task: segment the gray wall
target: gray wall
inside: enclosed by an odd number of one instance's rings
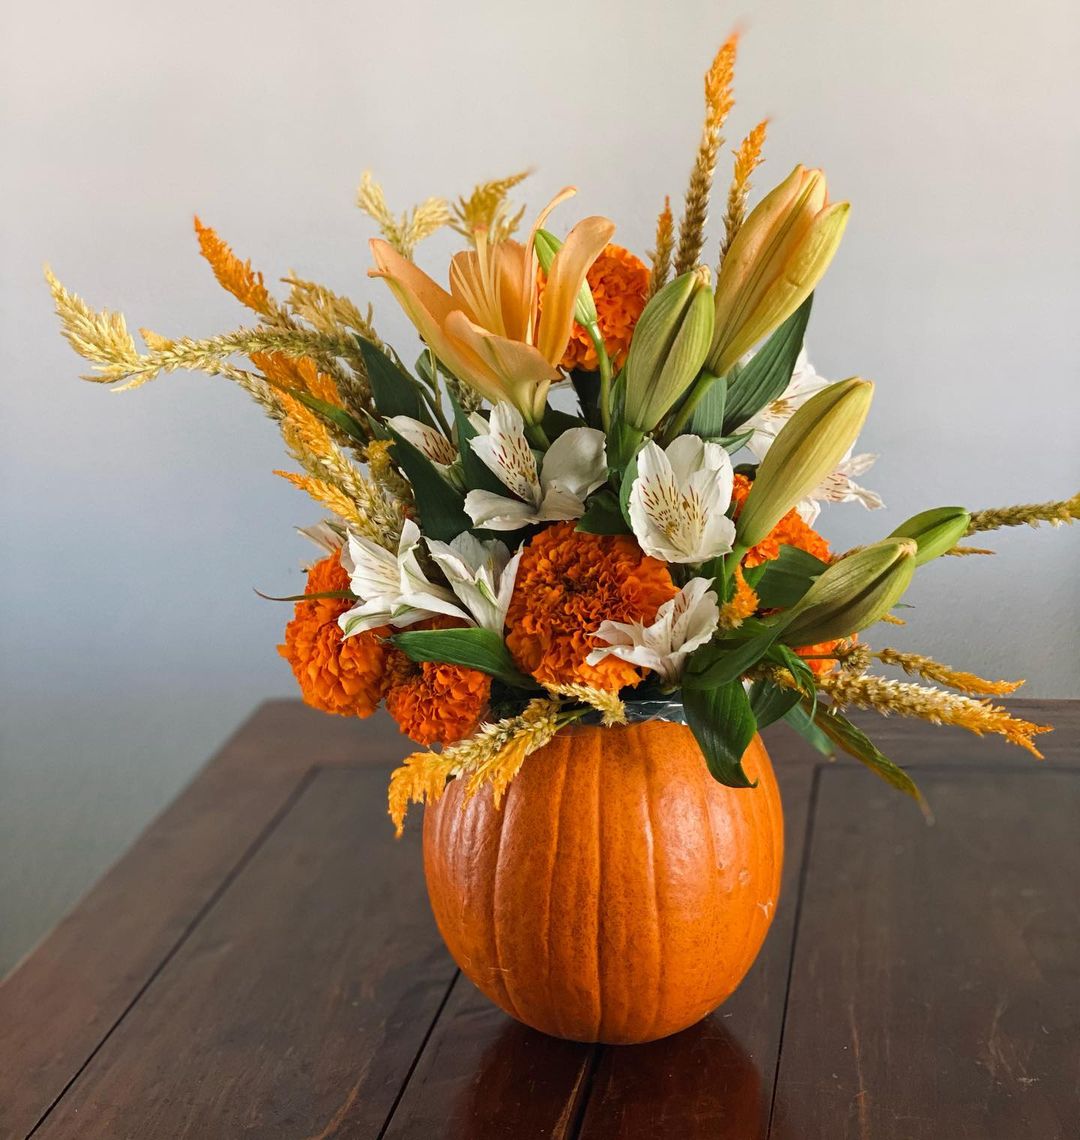
[[[1021,11],[998,0],[797,3],[488,3],[162,2],[6,4],[3,20],[3,345],[2,596],[3,784],[0,796],[0,967],[12,961],[69,905],[261,697],[293,693],[290,674],[273,650],[286,614],[250,590],[294,591],[304,544],[289,529],[316,517],[305,499],[268,473],[281,460],[275,430],[225,382],[177,374],[127,396],[78,382],[80,363],[58,336],[39,268],[46,258],[70,287],[163,333],[209,334],[244,320],[197,257],[189,219],[196,210],[272,278],[292,268],[375,305],[382,335],[413,344],[386,293],[364,277],[370,228],[350,202],[362,169],[374,168],[394,202],[466,192],[475,181],[535,164],[530,206],[571,180],[582,193],[561,218],[602,211],[617,220],[621,242],[644,251],[662,194],[680,195],[698,131],[701,72],[734,21],[746,27],[733,132],[769,113],[774,120],[761,182],[779,180],[797,160],[825,166],[835,192],[856,204],[845,244],[818,299],[810,344],[822,373],[875,377],[880,393],[863,443],[883,456],[867,482],[882,492],[891,511],[874,519],[853,506],[831,510],[825,526],[840,548],[881,532],[923,505],[957,502],[981,506],[1058,497],[1077,488],[1080,143],[1080,17],[1072,0],[1031,0]],[[995,539],[995,560],[943,560],[916,584],[911,627],[888,638],[992,675],[1026,676],[1036,696],[1080,696],[1076,626],[1080,527],[1071,532],[1011,533]],[[433,240],[421,259],[443,267],[448,244]]]

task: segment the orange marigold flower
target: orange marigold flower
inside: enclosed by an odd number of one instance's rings
[[[334,714],[365,717],[373,713],[383,693],[387,651],[381,639],[388,631],[378,628],[345,639],[338,624],[338,617],[352,606],[350,599],[317,598],[296,603],[293,620],[286,627],[284,643],[277,649],[290,664],[306,703],[319,710]],[[312,594],[349,589],[349,575],[340,562],[340,552],[336,552],[310,567],[305,593]]]
[[[593,667],[586,664],[586,658],[595,647],[592,636],[604,620],[653,622],[658,607],[678,592],[664,563],[644,554],[631,535],[596,535],[576,531],[573,521],[550,526],[533,537],[523,554],[507,616],[507,644],[519,667],[544,684],[580,683],[612,692],[637,683],[643,675],[640,669],[611,655]]]
[[[748,568],[755,567],[778,557],[781,544],[796,547],[823,561],[830,561],[831,551],[826,540],[803,520],[794,507],[778,523],[766,538],[750,549],[743,560],[743,565]],[[747,496],[752,484],[749,478],[741,474],[735,474],[732,500],[737,505],[736,516]]]
[[[491,678],[486,674],[463,666],[432,662],[416,663],[399,654],[403,661],[395,661],[396,682],[389,687],[386,696],[386,706],[402,731],[413,740],[424,745],[453,743],[471,734],[479,725],[489,703]]]
[[[614,244],[608,244],[586,275],[596,306],[599,326],[607,349],[616,368],[621,367],[629,348],[632,333],[645,304],[649,282],[649,268],[630,251]],[[575,322],[567,349],[561,363],[564,368],[597,371],[599,364],[595,349],[586,331]]]
[[[815,674],[821,676],[834,670],[838,663],[836,659],[827,657],[844,639],[840,639],[827,642],[795,648],[794,652],[801,657],[813,657],[805,662]]]

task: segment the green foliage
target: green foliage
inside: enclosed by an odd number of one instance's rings
[[[368,340],[357,335],[357,340],[364,363],[376,408],[384,418],[402,415],[431,424],[431,417],[421,397],[418,382],[404,369]]]
[[[440,541],[449,541],[473,525],[464,510],[464,495],[444,478],[434,464],[417,448],[393,429],[389,429],[394,443],[394,456],[413,488],[423,533],[428,537]]]
[[[535,683],[516,668],[501,635],[494,631],[477,627],[441,630],[409,631],[394,635],[390,640],[412,660],[419,662],[431,661],[460,665],[486,673],[515,688],[536,689]]]
[[[741,681],[736,680],[713,688],[684,691],[683,698],[687,721],[704,755],[710,772],[717,781],[727,786],[744,788],[755,786],[742,768],[742,757],[755,733],[757,726],[750,702]]]

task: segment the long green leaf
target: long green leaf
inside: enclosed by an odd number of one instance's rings
[[[468,667],[488,674],[513,687],[528,689],[536,688],[536,683],[517,669],[501,636],[494,631],[477,627],[454,629],[402,632],[389,639],[411,659],[418,662],[441,662]]]
[[[394,441],[394,456],[413,488],[424,534],[439,541],[450,541],[473,525],[464,510],[464,496],[445,479],[431,461],[417,448],[398,433],[390,429],[391,436]]]
[[[402,415],[431,424],[431,416],[421,398],[418,388],[418,382],[376,346],[364,338],[357,336],[357,341],[363,358],[375,405],[381,415],[385,418]]]
[[[618,497],[611,490],[604,490],[592,495],[585,513],[578,521],[576,528],[580,532],[605,535],[630,534],[630,528],[622,514]]]
[[[812,293],[795,312],[768,339],[763,346],[738,373],[728,386],[723,435],[731,434],[770,402],[782,394],[790,382],[802,344],[812,305]]]
[[[731,639],[706,645],[691,655],[683,680],[683,690],[706,690],[734,682],[763,657],[774,643],[782,630],[782,623],[765,627],[751,636],[740,640]]]
[[[761,606],[767,609],[786,609],[798,602],[809,588],[815,578],[827,568],[827,564],[804,551],[794,547],[782,545],[777,558],[766,563],[753,584]]]
[[[785,716],[789,710],[800,702],[802,696],[797,690],[784,688],[770,681],[762,679],[754,682],[749,693],[749,699],[759,730],[764,728]]]
[[[830,758],[834,758],[836,754],[836,749],[830,738],[823,733],[816,725],[812,716],[806,707],[800,702],[788,710],[784,715],[782,719],[817,751]]]
[[[862,762],[890,785],[915,799],[920,805],[924,806],[924,800],[916,785],[907,772],[883,755],[873,742],[858,728],[840,713],[819,706],[814,713],[814,723],[833,743]]]
[[[690,432],[708,440],[717,440],[724,435],[725,412],[727,396],[727,380],[723,377],[718,377],[713,379],[694,411],[689,426]]]
[[[742,767],[742,758],[754,735],[757,726],[747,695],[740,681],[736,681],[712,689],[684,691],[683,701],[687,722],[704,754],[709,771],[718,782],[730,787],[746,788],[755,786],[757,782],[750,780]]]

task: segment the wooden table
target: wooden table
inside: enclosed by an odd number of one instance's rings
[[[702,1024],[668,1040],[641,1047],[595,1048],[546,1038],[513,1023],[456,973],[431,920],[423,885],[417,817],[397,844],[385,815],[385,772],[406,751],[387,720],[358,723],[323,717],[285,700],[265,705],[0,989],[0,1136],[41,1138],[419,1138],[636,1138],[1008,1140],[1080,1138],[1080,703],[1016,702],[1027,715],[1058,724],[1041,767],[1001,744],[899,720],[877,721],[877,738],[889,755],[913,768],[938,820],[928,828],[913,805],[852,763],[822,764],[783,729],[769,734],[786,801],[789,852],[782,903],[764,952],[738,994]]]

